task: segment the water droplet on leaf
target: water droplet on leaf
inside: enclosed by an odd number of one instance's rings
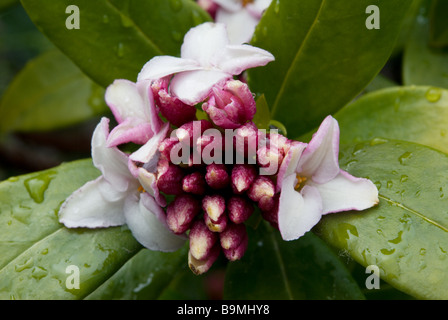
[[[428,101],[434,103],[440,100],[442,93],[442,91],[438,88],[431,88],[426,92],[425,96]]]
[[[171,9],[176,12],[180,11],[182,9],[183,5],[182,1],[180,0],[171,0],[169,1]]]
[[[48,173],[43,173],[28,179],[24,182],[26,188],[31,198],[37,203],[42,203],[44,200],[44,194],[48,187],[55,174],[54,172],[50,172]]]
[[[399,162],[403,165],[405,165],[408,160],[412,157],[412,153],[410,152],[406,152],[400,156],[398,160],[399,160]]]

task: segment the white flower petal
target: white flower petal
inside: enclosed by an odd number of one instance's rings
[[[265,10],[269,7],[272,1],[273,0],[256,0],[252,3],[250,3],[246,6],[246,10],[248,10],[254,17],[258,17],[258,19],[260,19]]]
[[[114,193],[115,201],[106,200],[104,196],[104,191],[108,189],[113,189],[110,185],[102,176],[95,180],[87,183],[82,187],[73,193],[62,205],[59,211],[59,221],[69,228],[85,227],[92,228],[99,228],[123,225],[125,222],[125,218],[123,210],[124,200],[123,193],[121,198],[117,193]]]
[[[146,120],[145,110],[145,103],[138,91],[136,84],[127,80],[115,80],[113,84],[108,87],[106,91],[105,98],[106,102],[112,111],[117,122],[120,123],[124,121],[128,118],[133,118],[138,119],[142,122]]]
[[[338,175],[340,170],[339,167],[338,157],[339,151],[339,129],[337,121],[329,115],[322,123],[318,130],[314,135],[307,147],[303,153],[298,165],[297,172],[301,175],[308,178],[312,178],[315,183],[324,183],[329,181]]]
[[[130,155],[129,159],[133,161],[143,163],[147,163],[156,156],[157,156],[158,150],[160,144],[165,138],[169,128],[169,123],[165,123],[161,130],[154,136],[149,140],[148,140],[146,144],[141,147],[135,152]]]
[[[102,172],[104,178],[114,186],[117,191],[123,192],[127,190],[132,179],[132,176],[129,171],[128,166],[128,157],[118,149],[114,147],[108,147],[106,142],[109,134],[109,119],[103,117],[95,130],[92,137],[92,157],[94,165]]]
[[[195,60],[179,58],[170,56],[156,56],[146,63],[143,67],[141,71],[138,76],[138,82],[146,80],[154,80],[158,79],[177,73],[186,71],[199,70],[203,69],[199,63]]]
[[[346,172],[341,170],[337,177],[326,183],[322,184],[316,184],[310,181],[309,185],[313,186],[318,189],[322,198],[323,206],[323,213],[325,214],[344,211],[355,210],[364,210],[376,205],[379,201],[378,196],[378,191],[375,185],[370,180],[361,178],[354,177]]]
[[[322,214],[322,201],[318,191],[315,187],[304,186],[301,192],[297,192],[294,188],[296,182],[296,178],[293,174],[284,178],[279,201],[279,208],[278,217],[279,229],[284,240],[288,241],[298,239],[315,226],[321,218]]]
[[[226,28],[223,24],[208,22],[193,28],[185,35],[183,44],[181,48],[181,57],[185,59],[197,61],[202,67],[207,69],[212,67],[216,56],[227,46],[229,42]]]
[[[183,102],[189,105],[194,105],[206,99],[210,93],[214,85],[222,81],[232,78],[232,75],[215,70],[205,71],[196,71],[184,72],[176,75],[171,82],[171,92]]]
[[[244,71],[248,69],[256,67],[263,66],[275,60],[274,56],[266,50],[249,45],[245,44],[239,45],[229,45],[223,50],[220,53],[216,58],[217,62],[216,63],[217,67],[224,72],[234,75],[238,75]]]
[[[219,5],[222,9],[229,11],[237,12],[244,9],[243,8],[242,1],[240,0],[214,0],[212,1]]]
[[[301,156],[303,151],[307,145],[298,141],[294,141],[291,146],[287,154],[282,162],[277,175],[277,191],[280,191],[281,189],[284,177],[287,177],[291,175],[295,175],[295,169],[296,169]]]
[[[167,228],[163,220],[161,222],[160,218],[164,217],[164,212],[149,195],[146,195],[147,199],[144,200],[139,198],[138,195],[132,195],[126,199],[124,212],[125,211],[126,222],[133,235],[142,245],[151,250],[167,252],[176,251],[185,244],[185,238],[174,234]],[[140,196],[145,198],[145,193]]]
[[[241,10],[234,12],[222,9],[217,11],[215,20],[216,22],[225,24],[227,28],[228,37],[231,44],[237,44],[237,45],[249,42],[253,36],[254,32],[259,20],[251,14],[246,10]]]

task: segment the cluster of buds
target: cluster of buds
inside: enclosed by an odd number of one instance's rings
[[[166,207],[166,219],[169,229],[177,235],[188,234],[189,240],[189,266],[194,273],[202,274],[210,268],[222,252],[228,260],[235,261],[242,258],[248,246],[248,237],[246,223],[258,207],[262,217],[277,227],[277,216],[279,196],[276,186],[275,175],[290,145],[290,141],[277,133],[259,130],[252,121],[255,111],[255,101],[246,84],[236,80],[229,80],[220,89],[217,85],[201,107],[209,116],[209,120],[195,120],[184,123],[174,130],[161,143],[159,147],[160,156],[157,167],[157,189],[164,194],[173,196],[173,201]],[[163,95],[165,104],[171,101],[174,109],[178,106],[178,101],[168,96],[162,86],[159,92],[154,90],[156,105]],[[182,123],[184,119],[174,119],[177,124]],[[156,81],[152,88],[160,87]]]

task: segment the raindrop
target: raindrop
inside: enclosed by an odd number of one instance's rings
[[[44,200],[44,194],[48,187],[55,174],[54,172],[50,172],[48,173],[44,173],[31,178],[25,180],[24,184],[31,198],[37,203],[42,203]]]
[[[380,190],[382,186],[382,183],[379,181],[377,181],[374,183],[378,190]]]
[[[405,153],[401,155],[398,159],[401,164],[404,165],[405,165],[408,160],[412,157],[412,153],[410,152],[405,152]]]
[[[371,140],[370,145],[372,146],[384,144],[388,142],[388,140],[387,139],[379,138],[375,138]]]
[[[132,20],[132,19],[127,16],[123,14],[121,14],[121,23],[124,28],[129,28],[133,26],[134,24]]]
[[[395,249],[388,249],[384,248],[380,250],[382,254],[386,255],[390,255],[394,253],[395,251]]]
[[[23,270],[31,268],[33,266],[34,262],[33,258],[32,257],[26,260],[21,264],[19,264],[15,265],[15,271],[18,272],[22,272]]]
[[[274,5],[274,10],[275,14],[278,14],[280,10],[280,0],[276,0],[275,7]]]
[[[409,177],[406,175],[402,175],[400,181],[401,182],[403,183],[408,181]]]
[[[393,182],[392,181],[388,181],[387,184],[387,188],[389,189],[393,187]]]
[[[104,14],[103,17],[103,23],[107,24],[108,22],[109,24],[109,18],[107,14]]]
[[[182,41],[182,33],[178,31],[173,30],[171,33],[172,37],[174,40],[174,41],[178,42]]]
[[[117,47],[117,53],[118,57],[122,58],[124,55],[124,45],[123,43],[119,43]]]
[[[90,98],[89,96],[88,103],[89,105],[95,114],[98,114],[104,111],[104,90],[102,87],[95,85],[97,84],[92,84]]]
[[[171,9],[176,12],[178,12],[182,9],[183,5],[181,0],[171,0],[169,1]]]
[[[434,103],[440,100],[442,93],[440,89],[436,88],[432,88],[428,89],[425,95],[426,99],[430,102]]]
[[[36,279],[39,280],[45,277],[48,273],[46,269],[38,266],[36,268],[35,266],[32,270],[31,276]]]
[[[193,10],[192,13],[192,18],[194,25],[198,25],[202,23],[203,21],[203,20],[199,12],[200,11]]]

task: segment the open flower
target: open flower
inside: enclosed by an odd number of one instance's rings
[[[137,84],[127,80],[115,80],[114,83],[107,88],[105,98],[106,102],[111,110],[118,124],[111,132],[107,139],[108,146],[113,147],[124,143],[133,142],[139,144],[144,144],[156,133],[160,130],[162,123],[158,116],[149,82],[142,81]]]
[[[215,84],[222,82],[242,73],[246,69],[265,65],[274,60],[272,54],[262,49],[247,45],[233,45],[229,44],[226,28],[223,24],[203,23],[189,31],[185,36],[181,51],[181,57],[163,56],[154,57],[142,68],[137,81],[148,80],[154,81],[172,75],[169,89],[170,93],[186,104],[193,105],[203,101],[207,98]]]
[[[186,242],[184,238],[173,234],[167,227],[165,215],[163,210],[148,192],[143,192],[140,182],[131,173],[128,168],[128,156],[115,147],[108,147],[106,142],[109,135],[109,122],[108,118],[103,118],[95,130],[92,139],[92,156],[94,165],[101,171],[102,175],[95,180],[87,183],[71,195],[62,205],[59,212],[59,221],[69,228],[87,227],[92,228],[112,227],[127,224],[133,235],[140,243],[151,250],[164,251],[174,251],[180,248]]]
[[[234,44],[239,44],[249,42],[252,37],[256,27],[260,20],[264,11],[268,8],[272,0],[211,0],[219,7],[215,8],[210,5],[208,7],[214,10],[215,21],[219,23],[223,23],[227,26],[230,42]]]
[[[340,169],[338,164],[339,142],[339,128],[336,120],[329,115],[324,121],[308,145],[300,143],[293,144],[288,152],[286,166],[280,169],[281,192],[279,201],[278,216],[279,229],[284,240],[296,240],[316,225],[323,215],[337,212],[353,210],[363,210],[378,204],[378,190],[369,179],[357,178]]]

